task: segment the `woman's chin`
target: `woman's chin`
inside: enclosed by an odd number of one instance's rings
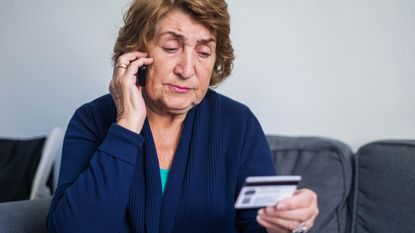
[[[195,101],[193,102],[188,100],[175,100],[173,99],[165,103],[165,108],[169,114],[180,115],[185,114],[189,111],[196,105],[201,102],[199,101]]]
[[[185,114],[195,105],[170,105],[165,107],[168,113],[175,115],[180,115]]]

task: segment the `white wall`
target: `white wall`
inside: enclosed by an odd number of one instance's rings
[[[354,149],[369,141],[386,138],[415,138],[415,77],[415,2],[411,0],[361,0],[357,1],[321,0],[262,0],[258,1],[230,0],[229,4],[232,18],[232,36],[237,57],[233,75],[217,90],[248,105],[260,120],[266,133],[285,135],[316,135],[337,138],[350,144]],[[128,1],[104,1],[92,0],[54,1],[50,0],[24,1],[1,0],[0,8],[0,136],[27,137],[48,133],[54,125],[65,127],[75,108],[87,101],[106,93],[112,70],[110,58],[115,37]]]
[[[0,136],[25,137],[48,133],[52,126],[66,127],[68,121],[77,107],[107,92],[109,81],[112,75],[111,61],[112,49],[117,32],[122,20],[122,14],[128,1],[76,0],[67,1],[45,0],[34,1],[28,0],[15,1],[11,0],[0,0],[0,103],[1,108],[0,121]]]
[[[415,138],[415,0],[386,0],[330,1],[316,0],[308,1],[288,0],[234,1],[229,2],[233,20],[233,38],[237,54],[234,76],[219,90],[249,105],[257,115],[267,133],[295,135],[320,135],[338,138],[350,144],[355,148],[369,141],[384,138]]]

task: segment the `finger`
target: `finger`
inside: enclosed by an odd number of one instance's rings
[[[303,221],[313,217],[313,216],[318,214],[318,208],[313,204],[305,208],[300,208],[292,210],[277,210],[273,207],[270,207],[264,208],[263,214],[268,216],[271,217],[276,217],[285,219],[290,220],[303,220]]]
[[[293,220],[287,219],[271,216],[264,214],[259,214],[258,217],[272,226],[290,230],[297,228],[301,221],[297,220]]]
[[[296,211],[288,211],[291,212],[286,215],[281,215],[281,217],[272,216],[266,213],[267,208],[262,210],[264,211],[259,211],[258,213],[261,218],[265,221],[267,221],[271,223],[271,224],[275,224],[279,226],[289,227],[289,229],[296,223],[304,222],[305,226],[306,225],[307,229],[310,229],[314,224],[315,220],[318,215],[318,208],[311,208],[312,210],[307,214],[303,216],[297,212],[298,213],[293,213]],[[280,210],[279,213],[283,213]],[[289,214],[293,214],[290,217]],[[311,216],[309,217],[306,216]]]
[[[290,197],[282,200],[276,205],[276,209],[279,210],[291,210],[300,208],[304,208],[310,206],[313,202],[317,202],[317,195],[312,191],[308,189],[301,189],[295,191],[293,196]]]
[[[144,65],[149,65],[153,62],[153,58],[141,58],[131,62],[131,63],[128,67],[124,75],[128,77],[133,76],[135,76],[138,71],[139,67],[140,67]]]
[[[314,220],[316,219],[310,219],[308,220],[303,222],[308,230],[312,228],[314,225]]]
[[[135,51],[131,52],[125,53],[118,57],[116,62],[116,66],[118,64],[124,64],[128,66],[131,62],[138,59],[139,58],[146,57],[147,55],[147,53],[138,51]]]
[[[271,208],[267,207],[270,208],[266,210],[263,215],[268,217],[275,218],[279,218],[283,219],[296,221],[309,219],[312,216],[311,211],[312,210],[306,209],[299,209],[287,211],[279,211],[271,210],[274,208]]]
[[[132,52],[126,53],[118,57],[116,63],[114,67],[114,77],[118,77],[123,75],[125,73],[132,62],[140,58],[145,58],[147,55],[147,53],[136,51]]]
[[[289,232],[289,230],[279,227],[281,226],[276,226],[276,225],[269,222],[265,220],[258,216],[257,215],[257,220],[258,224],[262,226],[268,230],[271,230],[280,233],[284,233]]]

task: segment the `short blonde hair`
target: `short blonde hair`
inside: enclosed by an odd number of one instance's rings
[[[145,51],[150,41],[154,39],[156,31],[156,25],[165,15],[174,9],[179,9],[188,14],[194,19],[199,22],[210,30],[216,38],[216,59],[210,83],[211,86],[217,85],[230,75],[233,67],[234,54],[230,36],[230,17],[227,8],[227,3],[223,0],[133,0],[128,10],[124,16],[124,26],[119,30],[119,34],[114,48],[113,61],[115,62],[119,56],[125,53],[138,50]]]

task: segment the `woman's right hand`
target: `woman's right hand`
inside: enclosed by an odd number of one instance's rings
[[[152,58],[148,58],[146,53],[136,51],[123,54],[116,61],[114,69],[113,77],[110,83],[109,89],[115,104],[116,105],[117,115],[116,123],[121,126],[139,134],[146,118],[146,106],[142,94],[142,87],[137,85],[136,84],[136,74],[140,66],[152,64],[153,60]]]

